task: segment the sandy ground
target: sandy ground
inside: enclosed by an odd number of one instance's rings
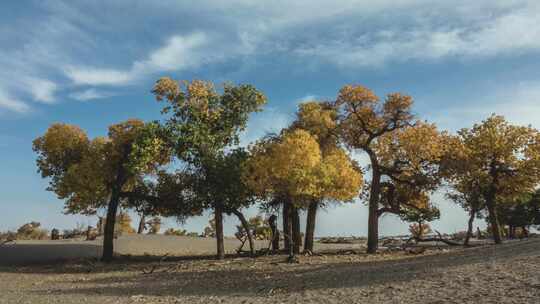
[[[540,303],[540,238],[524,241],[516,241],[502,245],[450,250],[430,250],[422,255],[414,256],[402,252],[372,255],[358,254],[336,254],[329,251],[320,256],[306,257],[302,256],[299,264],[284,264],[285,256],[270,256],[255,258],[231,258],[221,261],[204,258],[171,257],[161,261],[147,257],[126,257],[108,266],[90,259],[45,265],[19,266],[0,266],[0,303]],[[146,246],[154,247],[153,240],[136,249],[144,251]],[[163,246],[166,238],[155,244]],[[3,253],[6,248],[1,247],[0,259]],[[121,238],[117,244],[122,247]]]
[[[26,241],[22,240],[0,247],[0,265],[14,265],[56,262],[81,258],[100,258],[102,239],[93,241],[76,240],[40,241]],[[115,240],[115,254],[122,255],[143,256],[147,255],[160,256],[166,255],[171,256],[210,256],[215,254],[216,242],[214,238],[198,238],[177,236],[155,235],[124,235]],[[316,244],[317,250],[340,249],[352,249],[361,250],[362,246],[358,244]],[[234,254],[241,243],[236,238],[225,238],[225,250],[227,254]],[[268,248],[269,243],[265,241],[255,241],[256,249]],[[246,243],[243,250],[248,250],[248,244]]]

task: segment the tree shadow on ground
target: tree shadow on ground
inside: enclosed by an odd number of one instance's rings
[[[54,292],[59,294],[102,295],[125,297],[140,295],[149,296],[267,296],[272,290],[284,290],[288,292],[298,292],[317,289],[359,287],[397,283],[441,273],[452,267],[481,263],[502,261],[521,256],[538,256],[540,249],[540,239],[516,243],[459,250],[450,253],[391,260],[352,262],[311,265],[296,265],[278,264],[262,269],[244,267],[244,269],[189,269],[185,271],[181,269],[176,272],[165,272],[159,271],[149,274],[144,274],[140,271],[127,273],[123,275],[110,275],[86,280],[75,288],[60,288]],[[175,263],[164,263],[162,267],[173,267]],[[132,265],[142,265],[134,263]]]
[[[102,246],[94,244],[79,244],[57,243],[51,244],[8,244],[0,246],[0,266],[34,266],[41,265],[58,264],[77,259],[87,259],[96,258],[100,256],[102,252]]]

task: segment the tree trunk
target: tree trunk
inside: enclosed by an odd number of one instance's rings
[[[476,210],[472,209],[471,209],[469,218],[468,223],[468,227],[466,237],[464,241],[464,246],[469,246],[469,242],[473,232],[473,226],[474,218],[476,214]]]
[[[314,252],[313,251],[314,243],[314,237],[316,218],[317,211],[318,207],[318,201],[314,201],[309,205],[308,209],[306,227],[306,231],[304,245],[304,251],[310,253]]]
[[[286,231],[285,237],[288,238],[288,242],[286,246],[289,255],[288,259],[289,263],[294,263],[296,260],[295,252],[293,248],[294,246],[294,238],[290,236],[294,235],[293,234],[293,226],[291,222],[291,213],[292,206],[288,205],[291,203],[287,202],[284,204],[284,218],[287,218],[287,222],[286,225],[284,220],[284,231]],[[285,212],[286,209],[287,212]]]
[[[117,189],[113,189],[107,211],[107,214],[105,222],[103,247],[102,260],[104,262],[108,262],[112,261],[114,252],[114,237],[116,217],[117,212],[119,203],[119,194]]]
[[[250,249],[250,255],[254,257],[255,252],[254,251],[254,245],[253,236],[248,222],[243,214],[238,210],[235,209],[231,211],[237,216],[246,232],[249,243]]]
[[[141,216],[139,224],[137,233],[140,234],[142,234],[144,231],[146,227],[146,217],[144,213],[141,213]]]
[[[279,251],[280,236],[276,221],[277,219],[276,215],[271,215],[269,219],[269,224],[272,231],[272,251],[276,252]]]
[[[301,245],[302,241],[301,236],[300,225],[299,212],[297,208],[293,206],[291,208],[291,218],[293,230],[293,249],[295,254],[299,254],[300,252]]]
[[[378,221],[379,217],[378,210],[380,191],[380,184],[381,174],[377,162],[373,153],[369,153],[372,165],[372,177],[370,193],[369,199],[368,228],[368,232],[367,253],[373,254],[377,252],[378,248]]]
[[[215,211],[215,228],[217,247],[217,256],[216,254],[217,259],[224,259],[225,255],[224,244],[223,221],[223,216],[222,209],[216,206]]]
[[[514,225],[509,225],[508,230],[508,238],[511,239],[515,239],[516,237],[516,227],[512,226]]]
[[[529,232],[526,226],[522,226],[522,233],[521,238],[528,238],[529,236]]]
[[[487,196],[486,203],[489,214],[489,219],[492,233],[495,244],[501,244],[502,240],[499,222],[496,208],[495,203],[495,198],[493,193],[491,193]]]
[[[288,251],[289,251],[291,242],[290,241],[290,236],[293,235],[289,232],[293,230],[291,230],[290,213],[290,207],[289,202],[284,202],[283,207],[283,216],[282,214],[283,219],[283,223],[284,241],[284,248]]]

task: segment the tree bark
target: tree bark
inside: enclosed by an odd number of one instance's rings
[[[475,209],[471,209],[469,218],[468,223],[468,227],[466,237],[464,241],[464,246],[469,246],[469,242],[471,237],[472,237],[473,231],[473,226],[474,218],[476,214],[476,210]]]
[[[294,249],[293,250],[294,244],[294,238],[292,237],[293,233],[293,226],[291,222],[291,213],[292,206],[288,205],[291,203],[287,202],[284,204],[284,219],[287,218],[287,222],[286,225],[284,220],[284,231],[286,231],[285,237],[288,238],[288,242],[286,246],[286,248],[288,252],[288,259],[289,263],[293,263],[296,261],[296,257]],[[286,209],[287,212],[285,212]]]
[[[217,248],[217,253],[216,255],[217,259],[224,259],[225,255],[224,244],[223,221],[223,216],[222,209],[219,207],[215,207],[215,228]]]
[[[144,231],[146,227],[146,215],[143,213],[141,213],[141,216],[138,228],[137,234],[142,234]]]
[[[290,212],[290,207],[289,202],[284,202],[283,205],[283,216],[282,214],[283,219],[283,223],[284,241],[284,247],[288,252],[291,246],[290,236],[292,235],[291,231]]]
[[[310,253],[312,253],[314,249],[314,236],[316,220],[316,216],[318,208],[318,201],[314,201],[309,205],[308,209],[306,227],[306,231],[304,245],[304,251]]]
[[[500,228],[497,211],[495,204],[495,195],[494,195],[491,190],[488,196],[487,194],[486,204],[489,214],[489,219],[492,233],[495,244],[501,244],[502,240]]]
[[[291,209],[291,219],[293,230],[293,249],[295,254],[299,254],[300,252],[301,245],[302,241],[301,237],[300,224],[299,213],[298,209],[294,206],[292,206]]]
[[[378,210],[380,191],[380,184],[381,174],[379,166],[377,161],[373,152],[368,152],[371,161],[372,169],[372,176],[370,192],[369,200],[368,213],[368,232],[367,253],[373,254],[377,252],[378,248],[378,223],[379,215]]]
[[[119,203],[119,191],[115,188],[112,192],[110,200],[108,205],[107,214],[105,221],[104,234],[103,248],[102,259],[100,259],[104,262],[108,262],[112,261],[114,253],[114,236],[116,217],[117,212]]]
[[[276,252],[279,251],[280,234],[278,229],[276,221],[277,219],[276,215],[271,215],[269,219],[269,224],[272,231],[272,251]]]
[[[238,210],[235,209],[231,211],[237,216],[246,232],[249,243],[250,249],[250,255],[254,257],[255,252],[254,251],[254,244],[252,232],[249,226],[249,224],[244,215]]]

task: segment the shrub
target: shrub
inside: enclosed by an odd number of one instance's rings
[[[187,232],[186,230],[180,229],[169,228],[163,233],[166,235],[182,236],[186,236]]]
[[[48,234],[47,230],[43,229],[40,228],[41,224],[38,222],[31,222],[21,226],[17,231],[16,235],[16,239],[23,240],[41,240],[48,239]]]
[[[150,228],[148,234],[158,234],[161,227],[161,218],[157,217],[155,217],[153,218],[146,223],[150,226]]]

